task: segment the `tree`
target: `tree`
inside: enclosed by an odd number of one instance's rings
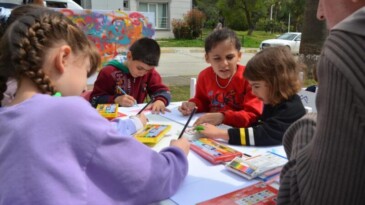
[[[230,12],[232,13],[233,8],[236,8],[240,10],[245,16],[248,28],[248,32],[247,35],[252,35],[252,32],[255,30],[256,24],[258,21],[266,12],[265,0],[226,0],[226,4]],[[236,14],[241,12],[238,11]]]
[[[306,0],[305,9],[303,28],[300,49],[300,57],[299,55],[300,60],[307,65],[307,70],[304,72],[307,77],[312,77],[313,72],[313,68],[317,65],[319,55],[321,51],[322,46],[328,33],[326,26],[324,21],[317,20],[316,16],[318,4],[319,0]]]
[[[205,27],[214,28],[216,25],[217,24],[220,12],[219,7],[218,9],[216,5],[218,1],[219,0],[194,0],[193,2],[196,7],[205,14],[207,20],[205,22]]]

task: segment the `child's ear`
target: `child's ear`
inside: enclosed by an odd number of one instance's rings
[[[131,51],[128,51],[127,54],[127,59],[128,61],[132,61],[133,60]]]
[[[205,54],[205,60],[209,65],[210,61],[209,63],[209,58],[208,54]]]
[[[58,54],[56,55],[55,64],[55,68],[61,73],[63,73],[67,65],[68,65],[71,54],[71,50],[70,46],[66,45],[60,47]]]

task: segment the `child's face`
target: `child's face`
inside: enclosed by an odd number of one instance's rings
[[[65,64],[65,70],[60,79],[62,79],[56,85],[57,90],[61,92],[63,96],[67,96],[80,95],[85,88],[85,87],[87,83],[87,75],[90,70],[90,62],[89,58],[82,55],[75,56],[74,54],[71,54],[69,61],[69,63]]]
[[[144,63],[138,60],[133,60],[131,55],[132,54],[128,53],[127,57],[128,61],[127,59],[128,68],[130,73],[134,78],[141,77],[145,75],[149,72],[155,67],[153,66],[151,66]]]
[[[219,77],[223,79],[227,79],[231,77],[236,72],[237,68],[237,63],[240,61],[241,57],[241,52],[236,49],[233,42],[232,43],[230,39],[228,39],[219,43],[213,48],[212,48],[210,52],[205,55],[206,61],[208,63],[212,66],[214,71]]]
[[[264,81],[250,81],[250,80],[248,81],[251,86],[252,90],[252,93],[262,101],[263,101],[264,104],[270,104],[269,97],[269,87],[268,87],[266,82]]]

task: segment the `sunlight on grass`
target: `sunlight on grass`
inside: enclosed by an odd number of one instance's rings
[[[209,29],[204,29],[203,32],[202,36],[197,39],[157,39],[158,42],[161,47],[204,47],[204,39],[213,31]],[[252,35],[253,36],[248,36],[246,31],[236,31],[236,33],[238,37],[241,41],[242,47],[253,48],[258,48],[261,41],[268,39],[275,38],[280,34],[276,33],[278,34],[272,34],[267,32],[261,31],[254,31]]]

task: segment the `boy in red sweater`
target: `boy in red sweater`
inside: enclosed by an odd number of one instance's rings
[[[148,94],[153,102],[146,109],[151,109],[153,113],[157,113],[164,112],[171,99],[171,95],[167,86],[162,83],[161,77],[154,67],[158,65],[161,51],[159,45],[155,40],[147,38],[142,38],[133,43],[126,55],[117,56],[114,60],[110,61],[99,73],[93,88],[90,99],[91,104],[95,107],[99,104],[108,103],[117,103],[121,106],[128,107],[132,106],[136,103],[143,103]]]
[[[178,110],[184,115],[189,115],[196,106],[198,112],[209,112],[198,119],[194,124],[197,125],[204,123],[209,123],[215,125],[223,123],[235,127],[247,127],[256,121],[262,112],[263,104],[257,97],[252,94],[251,87],[243,76],[245,67],[238,64],[241,57],[240,47],[241,49],[240,41],[232,30],[225,28],[213,31],[205,40],[205,60],[212,65],[200,72],[198,77],[195,96],[187,102],[182,103]]]

